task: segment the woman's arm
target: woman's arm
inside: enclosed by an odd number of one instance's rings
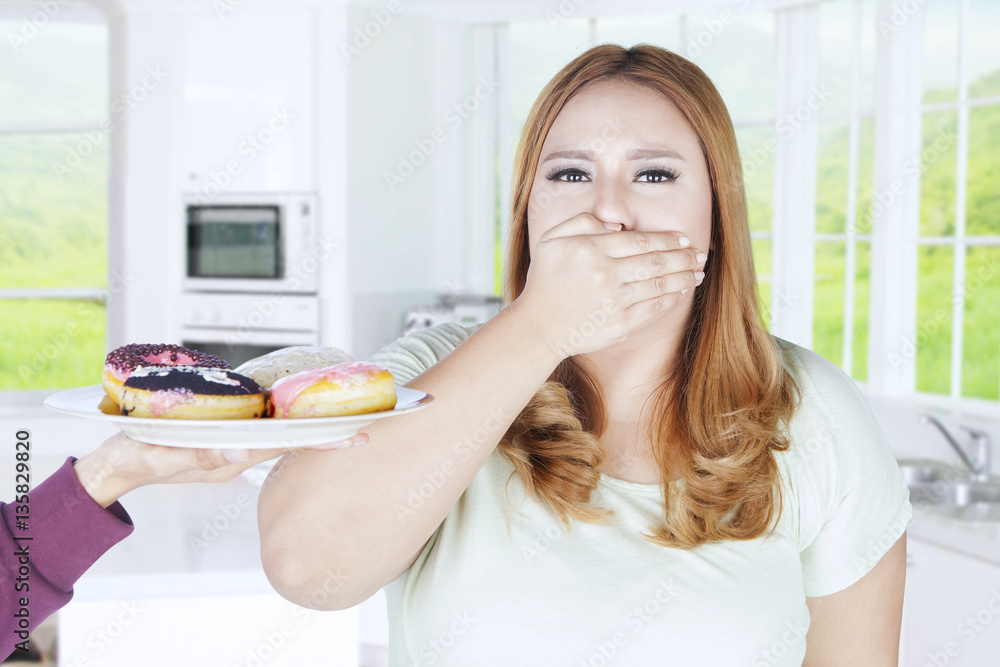
[[[806,598],[811,620],[807,636],[807,649],[803,667],[838,667],[844,665],[863,665],[875,667],[896,667],[898,659],[906,566],[906,532],[864,577],[846,589],[830,595]]]
[[[292,602],[318,609],[345,608],[361,602],[407,570],[495,448],[512,422],[564,357],[603,349],[682,300],[681,290],[695,286],[696,250],[682,243],[680,232],[613,232],[590,214],[581,213],[543,232],[535,247],[522,294],[438,363],[406,385],[432,394],[436,399],[424,410],[379,421],[363,430],[371,437],[367,447],[327,453],[296,452],[279,461],[263,486],[257,508],[264,570],[275,589]]]
[[[277,592],[300,605],[321,609],[340,609],[357,604],[406,571],[500,441],[509,426],[561,360],[543,341],[526,334],[515,304],[510,305],[478,329],[457,348],[406,386],[430,393],[435,399],[426,409],[376,422],[363,430],[370,436],[368,446],[327,453],[295,452],[278,461],[261,490],[258,511],[263,567]]]

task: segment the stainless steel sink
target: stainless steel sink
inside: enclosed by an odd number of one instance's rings
[[[923,484],[932,483],[942,479],[949,479],[956,480],[963,477],[962,472],[955,467],[941,461],[930,459],[899,459],[898,463],[907,484]]]
[[[923,509],[930,513],[964,521],[1000,521],[1000,478],[993,477],[985,481],[970,480],[967,471],[930,459],[902,459],[898,461],[905,481],[910,490],[910,500],[916,510]]]
[[[927,504],[936,505],[949,502],[949,490],[954,484],[966,480],[967,476],[959,469],[946,463],[931,459],[899,459],[898,463],[905,482],[910,490],[910,499],[913,504]]]
[[[986,482],[963,481],[952,485],[949,489],[947,498],[944,502],[928,507],[929,511],[939,515],[964,521],[976,522],[987,521],[1000,521],[1000,478],[993,478]]]
[[[981,503],[996,504],[1000,504],[1000,481],[985,482],[987,483],[967,482],[957,483],[950,489],[950,499],[957,505],[967,505]]]

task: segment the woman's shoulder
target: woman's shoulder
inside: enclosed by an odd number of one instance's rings
[[[799,386],[801,398],[788,425],[789,447],[776,455],[790,504],[788,508],[803,565],[803,581],[808,596],[827,595],[843,589],[867,573],[903,532],[912,514],[908,491],[888,441],[856,383],[835,364],[813,351],[775,336],[785,364]]]
[[[772,338],[778,346],[786,366],[798,380],[800,376],[818,383],[841,383],[845,380],[854,383],[838,366],[826,358],[810,349],[772,334]]]
[[[855,381],[834,363],[812,350],[771,334],[780,351],[784,366],[794,379],[800,391],[800,408],[810,411],[818,411],[826,420],[837,421],[840,416],[854,412],[862,407],[867,411],[868,405]]]
[[[813,351],[775,336],[786,367],[793,377],[799,389],[799,399],[788,422],[789,448],[779,458],[787,467],[788,475],[809,477],[808,485],[813,491],[829,492],[849,479],[874,472],[894,477],[899,474],[887,439],[857,384],[840,367]]]
[[[458,323],[446,322],[424,329],[417,330],[393,340],[370,356],[366,361],[384,366],[392,372],[397,384],[405,384],[428,369],[449,354],[483,324],[467,326]]]

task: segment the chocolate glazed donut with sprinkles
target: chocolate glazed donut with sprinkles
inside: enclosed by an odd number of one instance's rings
[[[112,351],[106,356],[102,378],[104,388],[109,397],[117,406],[121,405],[123,384],[137,368],[150,366],[163,367],[187,365],[225,369],[230,369],[230,364],[215,355],[209,354],[172,344],[128,344]]]

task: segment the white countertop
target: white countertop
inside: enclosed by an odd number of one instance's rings
[[[908,534],[912,537],[995,564],[1000,566],[1000,522],[972,522],[960,521],[935,515],[927,511],[914,508],[914,517],[908,528]]]

